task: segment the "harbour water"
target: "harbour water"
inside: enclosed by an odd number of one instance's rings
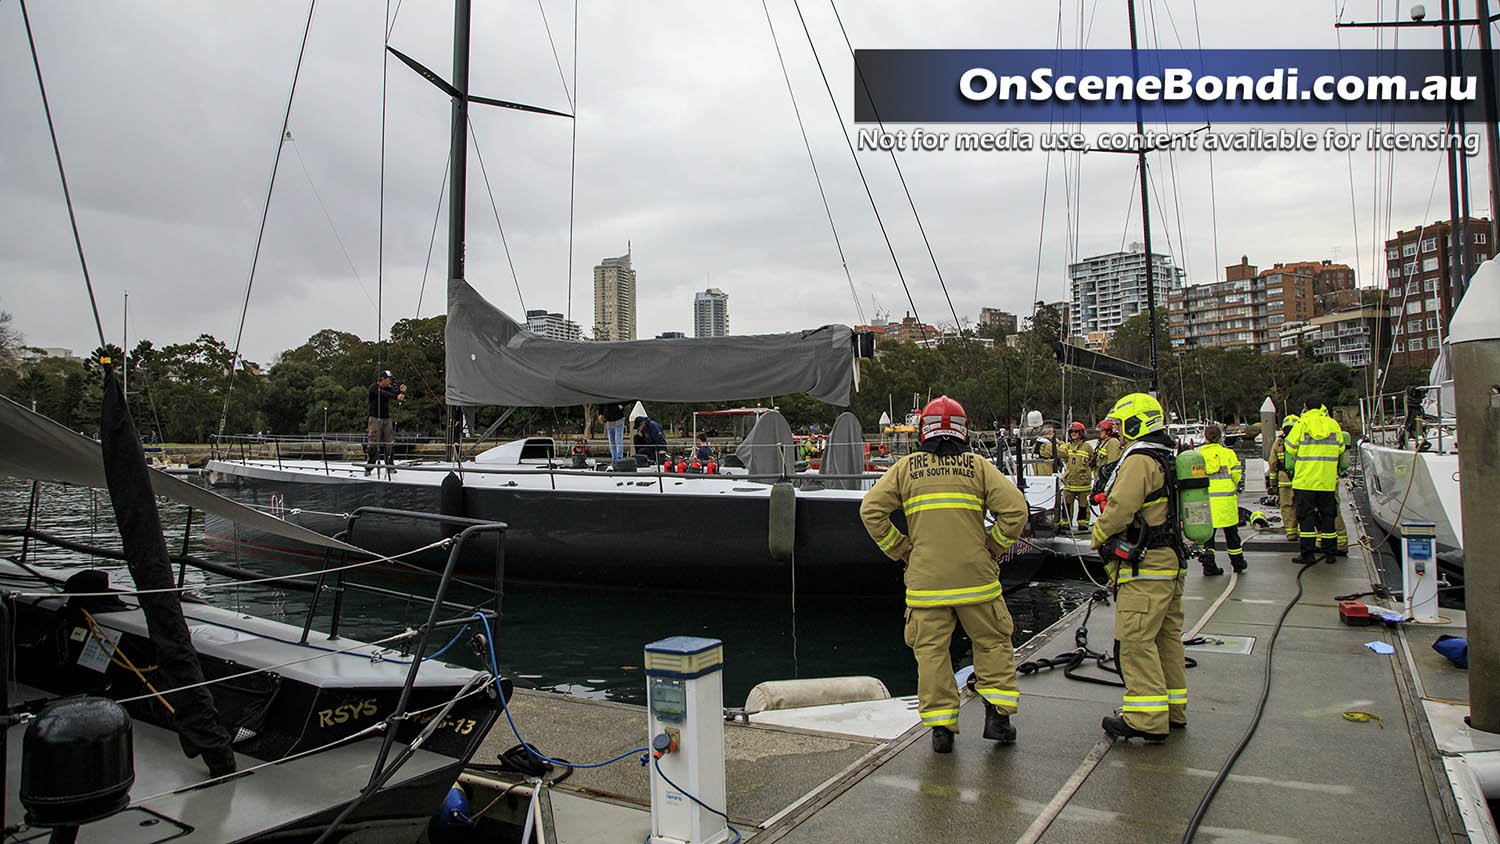
[[[901,636],[902,596],[851,599],[823,596],[708,594],[692,591],[689,579],[682,590],[629,590],[519,583],[506,584],[501,628],[495,632],[502,671],[543,689],[628,703],[644,703],[644,681],[640,666],[642,645],[670,635],[700,635],[725,641],[725,704],[738,705],[754,685],[765,680],[859,674],[879,677],[896,696],[915,693],[915,667]],[[35,527],[66,538],[118,548],[112,510],[106,492],[54,484],[41,485]],[[212,603],[299,624],[307,610],[308,594],[267,585],[223,585],[226,580],[189,569],[188,583],[210,586],[200,593]],[[1091,594],[1087,581],[1037,582],[1005,596],[1015,623],[1017,645],[1057,620]],[[349,592],[346,596],[341,633],[366,640],[383,638],[426,619],[423,603]],[[275,576],[308,570],[308,565],[252,555],[240,548],[208,545],[197,534],[189,541],[189,554]],[[3,477],[0,483],[0,522],[7,526],[24,525],[31,496],[31,483]],[[431,579],[373,567],[360,578],[389,588],[418,593],[433,588]],[[164,529],[171,551],[180,552],[188,510],[172,502],[160,501]],[[32,542],[27,559],[40,567],[81,564],[87,557]],[[444,654],[444,659],[477,667],[480,660],[465,647],[464,636]],[[21,539],[0,536],[0,554],[13,557],[20,553]],[[968,643],[956,641],[954,651],[961,664]],[[95,559],[100,568],[121,568],[115,560]],[[129,582],[122,574],[113,578],[116,585]],[[327,626],[326,608],[316,626]]]

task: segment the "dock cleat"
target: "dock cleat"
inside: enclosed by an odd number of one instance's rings
[[[1016,728],[1012,725],[1009,714],[1003,713],[989,703],[985,701],[985,722],[983,737],[1003,745],[1009,745],[1015,742],[1017,733]]]
[[[1166,741],[1168,735],[1164,733],[1151,733],[1137,729],[1129,725],[1122,715],[1117,715],[1106,716],[1102,719],[1101,726],[1107,734],[1116,739],[1142,738],[1146,744],[1160,744]]]
[[[935,753],[946,754],[951,753],[953,749],[955,733],[947,727],[937,726],[932,728],[931,736],[932,740],[932,748]]]

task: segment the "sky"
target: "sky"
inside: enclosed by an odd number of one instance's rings
[[[1068,260],[1110,252],[1141,238],[1133,156],[992,152],[899,153],[904,190],[887,153],[857,154],[892,245],[888,248],[839,127],[852,134],[852,62],[834,8],[855,48],[1049,48],[1129,46],[1123,4],[1093,0],[1018,3],[779,0],[722,3],[626,0],[583,4],[575,24],[572,2],[475,3],[470,92],[574,113],[571,119],[474,106],[469,160],[467,279],[492,302],[519,318],[525,308],[564,312],[589,331],[593,325],[592,266],[630,249],[638,275],[638,337],[692,329],[692,293],[713,286],[728,292],[731,333],[779,332],[915,312],[926,323],[974,322],[983,306],[1027,314],[1033,299],[1066,300]],[[307,2],[119,2],[30,3],[32,28],[106,339],[175,344],[208,332],[264,364],[326,327],[372,339],[400,319],[443,312],[448,99],[398,61],[384,59],[381,4],[340,0],[317,2],[283,141],[281,126],[308,11]],[[1243,254],[1254,264],[1328,258],[1354,264],[1361,284],[1384,278],[1379,243],[1397,231],[1448,216],[1441,153],[1318,152],[1180,153],[1153,156],[1153,246],[1186,268],[1189,284],[1212,281]],[[0,303],[29,345],[91,350],[98,342],[17,2],[0,3]],[[1405,18],[1406,7],[1378,0],[1269,0],[1260,4],[1139,0],[1143,45],[1170,48],[1390,48],[1395,34],[1333,28],[1339,5],[1344,20]],[[446,76],[451,68],[451,3],[401,0],[388,43]],[[770,16],[840,240],[835,243],[768,25]],[[1470,163],[1474,216],[1489,214],[1483,152]],[[1397,47],[1439,47],[1438,33],[1404,28]],[[257,259],[257,235],[278,145],[282,151]],[[384,199],[381,203],[382,74],[386,74]],[[908,203],[907,189],[930,243],[930,257]],[[570,221],[570,165],[577,177]]]

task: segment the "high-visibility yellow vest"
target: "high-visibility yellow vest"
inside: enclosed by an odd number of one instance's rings
[[[1236,526],[1239,522],[1237,489],[1243,472],[1240,460],[1232,450],[1218,443],[1207,443],[1196,450],[1203,456],[1209,484],[1208,491],[1214,528]]]
[[[1293,490],[1330,491],[1336,489],[1339,459],[1346,447],[1340,426],[1320,408],[1310,410],[1302,415],[1287,438],[1285,464],[1293,475]]]

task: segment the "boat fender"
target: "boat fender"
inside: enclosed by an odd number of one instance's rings
[[[780,482],[772,485],[769,498],[768,543],[771,557],[779,562],[791,559],[795,538],[795,514],[796,510],[795,487],[789,482]]]
[[[760,683],[751,690],[745,701],[744,709],[747,713],[886,699],[891,696],[887,687],[879,679],[868,676],[847,676],[769,681]]]
[[[125,709],[113,700],[94,696],[72,696],[51,702],[27,726],[22,740],[19,800],[25,809],[27,824],[44,827],[81,825],[119,812],[129,804],[129,791],[134,781],[132,721]]]
[[[456,473],[450,471],[444,478],[440,486],[439,505],[439,514],[447,516],[465,516],[463,483]],[[441,527],[445,536],[451,537],[462,531],[462,526],[456,523],[443,522]]]
[[[454,784],[450,789],[439,811],[430,819],[427,831],[428,840],[436,844],[444,844],[468,840],[469,833],[476,825],[470,815],[471,811],[470,805],[463,787],[459,784]]]

